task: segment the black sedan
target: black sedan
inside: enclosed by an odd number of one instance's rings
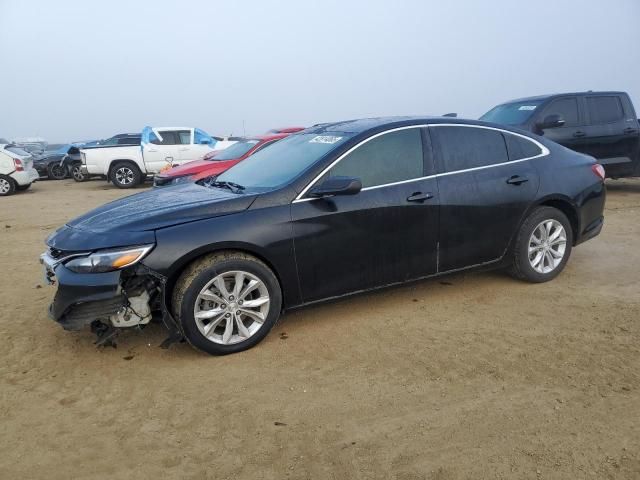
[[[78,329],[90,324],[98,333],[111,335],[120,328],[143,325],[155,318],[164,322],[175,340],[184,337],[194,346],[210,354],[227,354],[250,348],[264,338],[284,311],[319,301],[409,281],[477,267],[507,268],[515,278],[537,283],[551,280],[563,270],[573,247],[599,234],[602,227],[605,198],[604,171],[591,157],[571,151],[541,137],[487,123],[439,117],[367,119],[320,125],[293,135],[261,151],[212,180],[153,190],[112,202],[68,223],[48,238],[48,251],[41,257],[47,277],[59,287],[49,313],[66,329]]]
[[[45,151],[39,156],[34,158],[34,166],[41,178],[47,178],[53,180],[61,180],[73,174],[73,165],[81,163],[81,158],[79,150],[76,146],[70,144],[54,145],[49,145]]]

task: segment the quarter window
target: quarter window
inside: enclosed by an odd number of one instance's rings
[[[579,117],[577,99],[574,97],[566,97],[568,98],[563,98],[552,101],[544,110],[540,118],[542,121],[547,115],[558,114],[565,120],[564,127],[570,127],[579,125]]]
[[[424,173],[421,128],[411,128],[386,133],[369,141],[358,147],[346,156],[329,171],[329,176],[346,176],[360,178],[363,187],[368,187],[387,184],[422,177]]]
[[[543,153],[540,147],[531,141],[519,136],[507,133],[503,133],[507,146],[509,158],[511,160],[517,160],[534,157]]]
[[[622,106],[619,98],[615,96],[592,96],[586,98],[589,115],[592,124],[598,124],[611,123],[624,119],[624,114]]]
[[[481,128],[456,126],[430,127],[434,141],[434,145],[438,152],[441,165],[439,167],[439,172],[450,172],[503,163],[509,160],[506,146],[502,135],[499,131]]]

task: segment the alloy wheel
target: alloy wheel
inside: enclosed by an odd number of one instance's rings
[[[11,186],[8,180],[2,178],[1,180],[0,178],[0,194],[6,194],[10,191],[11,187]]]
[[[134,180],[135,176],[133,170],[128,167],[121,167],[116,170],[115,176],[117,183],[123,185],[127,185],[131,184]]]
[[[558,220],[551,219],[540,222],[533,231],[530,237],[528,247],[528,258],[531,266],[537,273],[547,274],[555,270],[561,263],[565,255],[567,240],[566,232],[563,226]]]
[[[80,166],[74,166],[72,169],[72,175],[75,181],[83,181],[85,177],[82,171]]]
[[[194,316],[197,327],[202,335],[212,342],[225,345],[230,345],[245,341],[260,330],[267,318],[270,305],[270,296],[265,283],[256,276],[246,271],[229,271],[216,276],[213,280],[207,283],[197,296],[194,308]]]

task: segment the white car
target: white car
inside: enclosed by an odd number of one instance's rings
[[[39,174],[33,167],[33,161],[31,155],[27,152],[11,144],[4,143],[0,143],[0,196],[7,196],[21,190],[25,190],[29,188],[33,182],[39,178]]]
[[[98,146],[80,150],[82,161],[82,167],[83,173],[89,176],[94,175],[104,176],[118,188],[130,188],[142,183],[147,175],[152,175],[172,166],[200,159],[209,152],[217,148],[216,140],[205,132],[199,129],[190,127],[145,127],[142,132],[140,145],[130,145]]]

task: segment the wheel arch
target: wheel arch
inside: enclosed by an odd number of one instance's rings
[[[255,245],[242,242],[224,242],[201,247],[185,255],[179,259],[173,264],[165,284],[165,308],[171,313],[171,300],[176,283],[180,276],[189,266],[203,257],[212,254],[226,252],[236,252],[252,256],[264,263],[274,274],[280,287],[282,298],[283,310],[287,302],[287,292],[283,285],[282,277],[275,264],[269,257],[263,249]]]
[[[580,229],[580,219],[576,205],[567,197],[558,195],[546,197],[537,202],[527,214],[527,217],[533,208],[543,206],[553,207],[559,210],[565,214],[569,220],[572,229],[573,245],[574,245],[579,235]]]
[[[139,170],[142,175],[143,173],[138,164],[135,160],[128,158],[119,158],[121,159],[117,159],[111,160],[108,166],[106,174],[108,179],[111,179],[111,175],[114,168],[116,164],[121,163],[128,163],[130,164]]]

